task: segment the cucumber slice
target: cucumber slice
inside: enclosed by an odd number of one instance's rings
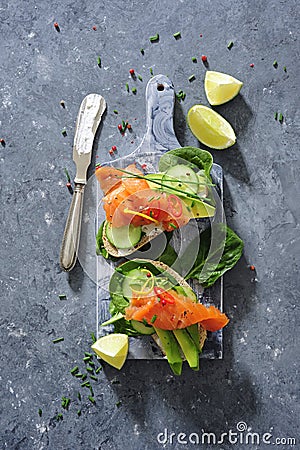
[[[151,174],[148,174],[145,176],[148,183],[150,189],[159,190],[163,189],[162,188],[161,185],[162,179],[164,175],[163,173],[155,173]],[[152,179],[153,181],[153,182],[151,181]]]
[[[163,184],[173,187],[184,192],[191,193],[197,193],[199,188],[199,180],[197,175],[192,168],[182,164],[177,164],[179,165],[174,166],[167,170],[165,174],[162,179]],[[179,194],[177,190],[173,192]]]
[[[145,324],[136,320],[131,320],[131,324],[134,329],[139,333],[145,335],[151,335],[155,333],[155,331],[153,327]]]
[[[117,248],[122,249],[126,249],[134,246],[140,241],[142,233],[142,226],[135,226],[131,224],[128,226],[116,227],[112,227],[111,222],[106,222],[105,229],[106,236],[110,243]]]

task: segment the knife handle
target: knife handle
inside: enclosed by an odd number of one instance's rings
[[[64,232],[61,249],[60,256],[60,265],[63,270],[68,271],[72,270],[76,263],[79,244],[80,236],[82,215],[83,203],[85,184],[75,183],[74,191]]]

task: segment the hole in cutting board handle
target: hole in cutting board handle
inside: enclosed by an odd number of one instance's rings
[[[157,85],[157,90],[159,91],[163,91],[165,89],[164,85],[160,83],[160,84]]]

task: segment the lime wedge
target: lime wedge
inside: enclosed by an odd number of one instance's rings
[[[243,85],[243,83],[237,79],[229,75],[219,72],[211,71],[207,71],[205,76],[204,85],[206,95],[208,100],[211,105],[220,105],[225,103],[233,99],[239,92]]]
[[[118,369],[121,369],[125,362],[127,357],[128,351],[128,337],[126,334],[116,333],[104,336],[98,339],[91,347],[94,352],[102,359],[112,366]]]
[[[195,105],[188,110],[187,121],[192,132],[198,140],[207,146],[216,149],[225,149],[233,145],[236,141],[236,137],[233,129],[231,126],[222,116],[211,109],[203,105]]]

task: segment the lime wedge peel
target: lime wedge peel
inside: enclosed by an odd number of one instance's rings
[[[214,149],[225,149],[233,145],[236,141],[235,132],[229,123],[219,114],[207,106],[201,105],[195,105],[188,110],[187,121],[192,132],[197,139],[205,145]]]
[[[207,71],[205,76],[204,85],[206,96],[208,100],[211,105],[220,105],[225,103],[231,100],[238,95],[243,85],[243,82],[231,76],[224,73],[212,71]]]
[[[120,370],[124,364],[126,360],[128,354],[129,342],[127,334],[114,333],[102,337],[97,340],[91,347],[92,349],[99,357],[112,366]]]

